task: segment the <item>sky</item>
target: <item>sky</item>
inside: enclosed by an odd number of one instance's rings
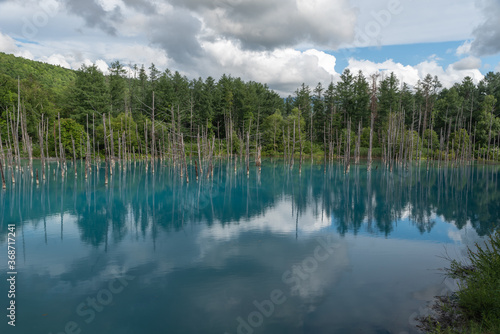
[[[126,65],[136,64],[147,68],[153,63],[161,70],[177,71],[191,79],[212,77],[217,80],[224,74],[264,83],[283,96],[292,95],[303,82],[313,88],[319,83],[323,85],[338,81],[341,73],[347,68],[356,72],[360,70],[367,76],[379,72],[384,76],[393,71],[400,80],[414,86],[428,74],[437,75],[445,88],[470,76],[477,84],[488,71],[500,71],[500,0],[265,0],[25,0],[0,0],[0,51],[77,70],[83,65],[95,64],[105,73],[112,62],[117,60]]]

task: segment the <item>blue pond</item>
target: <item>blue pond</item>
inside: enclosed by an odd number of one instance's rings
[[[467,248],[482,240],[500,221],[499,166],[475,166],[441,169],[413,166],[408,170],[395,169],[391,174],[380,164],[369,174],[365,165],[352,166],[349,174],[344,174],[342,166],[304,163],[300,175],[297,163],[292,170],[280,161],[266,160],[260,172],[252,165],[248,177],[245,166],[216,161],[213,177],[194,180],[194,165],[190,166],[190,183],[181,178],[180,171],[172,166],[158,163],[153,174],[143,163],[129,164],[123,169],[117,163],[108,184],[104,182],[103,164],[99,173],[94,170],[85,180],[82,163],[77,162],[78,177],[74,175],[71,162],[64,178],[55,163],[50,163],[46,180],[37,185],[26,172],[16,174],[16,183],[0,193],[0,275],[5,278],[9,272],[7,254],[9,224],[15,224],[16,274],[16,328],[7,325],[9,283],[3,278],[0,283],[2,314],[1,333],[228,333],[416,333],[415,317],[427,314],[429,303],[435,295],[449,293],[456,288],[456,282],[444,278],[442,269],[448,265],[448,259],[463,259]]]

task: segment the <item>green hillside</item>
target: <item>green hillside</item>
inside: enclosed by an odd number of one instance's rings
[[[0,78],[2,74],[17,80],[18,76],[22,80],[33,78],[40,83],[43,88],[52,90],[55,94],[59,95],[70,84],[75,81],[76,75],[74,71],[57,66],[31,60],[0,52]]]

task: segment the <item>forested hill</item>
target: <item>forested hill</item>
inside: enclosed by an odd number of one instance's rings
[[[337,83],[319,83],[313,88],[302,83],[291,97],[283,98],[264,84],[224,75],[219,78],[188,78],[172,70],[159,71],[153,63],[149,67],[133,66],[132,73],[127,73],[124,65],[117,61],[111,64],[108,75],[104,75],[96,66],[84,66],[76,71],[0,53],[0,133],[5,146],[6,138],[12,137],[12,126],[7,130],[7,120],[18,119],[17,110],[23,111],[25,133],[16,134],[23,139],[32,138],[35,156],[38,151],[38,131],[43,116],[43,124],[49,143],[45,155],[56,156],[55,131],[61,117],[63,145],[68,157],[72,155],[71,137],[84,141],[87,131],[97,151],[104,152],[102,120],[104,115],[109,117],[117,152],[119,145],[118,138],[127,138],[129,152],[147,151],[148,138],[165,138],[169,131],[181,134],[186,142],[196,143],[196,135],[204,130],[210,136],[214,135],[236,153],[242,149],[243,140],[249,132],[253,147],[262,146],[263,153],[280,154],[285,150],[300,150],[310,154],[311,149],[319,154],[326,149],[341,155],[348,139],[354,148],[358,137],[360,148],[369,147],[370,128],[373,128],[373,147],[381,148],[388,137],[388,129],[398,123],[412,144],[429,151],[445,149],[449,153],[452,148],[463,149],[461,142],[467,141],[479,152],[484,148],[498,147],[500,140],[500,73],[489,73],[477,84],[469,77],[449,88],[443,88],[438,77],[429,74],[413,88],[401,81],[393,74],[371,77],[345,69]],[[21,80],[20,108],[17,108],[18,76]],[[151,124],[153,106],[155,111],[155,128]]]
[[[74,82],[76,76],[75,71],[44,63],[30,60],[20,57],[3,53],[0,52],[0,75],[4,75],[17,80],[18,76],[22,80],[26,80],[32,78],[36,79],[45,89],[49,89],[56,93],[62,93],[67,86]]]

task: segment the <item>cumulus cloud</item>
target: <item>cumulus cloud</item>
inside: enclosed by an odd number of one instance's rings
[[[454,69],[459,71],[464,70],[469,70],[478,69],[480,68],[482,63],[480,59],[476,57],[472,56],[469,56],[469,57],[461,59],[452,65]]]
[[[107,63],[104,60],[100,59],[96,61],[95,64],[99,70],[105,74],[109,74],[109,67]]]
[[[99,29],[109,35],[117,37],[125,36],[131,38],[143,37],[151,44],[157,45],[167,52],[168,56],[181,64],[192,63],[193,59],[201,57],[202,53],[198,37],[201,32],[202,22],[194,13],[184,8],[174,7],[166,3],[158,3],[147,0],[114,0],[110,1],[96,0],[87,1],[73,0],[58,0],[63,3],[68,12],[83,19],[86,27]]]
[[[86,27],[100,29],[109,35],[116,36],[123,33],[128,36],[146,36],[149,43],[160,46],[168,53],[168,57],[181,64],[191,64],[204,56],[201,46],[201,42],[223,39],[231,40],[244,50],[266,50],[270,51],[280,48],[292,47],[304,42],[331,49],[337,48],[340,44],[353,40],[356,13],[347,0],[280,0],[276,1],[254,0],[221,0],[208,2],[200,0],[171,0],[164,2],[148,0],[113,0],[109,1],[97,0],[84,1],[76,0],[59,0],[63,5],[67,12],[82,18]]]
[[[166,51],[169,57],[173,59],[180,64],[189,64],[193,63],[194,59],[198,58],[202,55],[202,51],[198,37],[201,32],[202,25],[201,21],[186,10],[182,9],[169,10],[162,15],[156,16],[150,19],[148,24],[149,28],[148,34],[151,42],[158,45]]]
[[[114,24],[115,21],[119,21],[123,19],[121,11],[121,7],[117,6],[108,11],[103,8],[103,4],[97,0],[84,1],[78,0],[61,0],[65,5],[67,10],[72,14],[82,17],[85,21],[86,26],[90,28],[98,28],[107,33],[114,36],[118,34]]]
[[[147,0],[122,0],[125,5],[137,11],[141,12],[145,14],[152,14],[156,12],[157,8],[156,4],[151,2]]]
[[[147,67],[153,62],[158,68],[163,69],[173,66],[177,66],[172,59],[168,58],[164,50],[158,47],[151,46],[147,46],[133,43],[135,44],[119,45],[115,45],[106,55],[110,62],[117,59],[123,59],[123,61],[121,62],[136,64],[139,66],[143,64]],[[127,58],[124,59],[124,54]]]
[[[236,40],[246,49],[272,50],[281,47],[293,46],[306,41],[333,48],[338,47],[342,42],[350,41],[354,35],[354,27],[356,19],[355,11],[351,8],[347,0],[280,0],[276,1],[260,0],[221,0],[213,2],[209,2],[202,0],[171,0],[172,5],[185,7],[202,17],[207,29],[217,36]]]
[[[238,47],[232,40],[219,40],[214,42],[205,42],[203,46],[208,58],[208,62],[215,65],[202,75],[214,75],[214,70],[219,71],[218,76],[224,73],[242,77],[246,80],[252,80],[265,83],[282,95],[287,95],[294,91],[303,82],[312,86],[320,82],[329,82],[332,75],[337,75],[334,69],[336,61],[335,57],[318,50],[312,49],[302,52],[289,48],[266,51],[244,50]]]
[[[471,49],[472,42],[470,41],[466,41],[466,42],[458,47],[456,51],[456,55],[459,56],[465,55],[470,53]]]
[[[5,53],[12,54],[16,53],[18,51],[18,47],[16,46],[15,42],[11,37],[0,32],[0,51]]]
[[[30,51],[19,48],[16,44],[15,40],[0,31],[0,52],[3,52],[8,54],[12,54],[19,57],[23,57],[24,58],[33,60],[34,58],[33,54]]]
[[[419,80],[423,80],[427,74],[437,75],[441,83],[447,88],[451,87],[454,83],[462,81],[467,76],[471,77],[476,84],[484,77],[479,70],[481,63],[476,61],[473,57],[469,57],[450,65],[445,69],[434,60],[426,61],[420,63],[414,66],[406,65],[394,62],[392,59],[381,63],[377,63],[367,60],[360,60],[350,59],[348,67],[351,71],[357,71],[361,70],[366,76],[375,73],[380,73],[387,75],[394,72],[401,82],[407,83],[412,86],[416,86]],[[477,68],[472,66],[477,64]]]
[[[303,83],[313,87],[319,82],[326,84],[340,77],[335,70],[337,58],[321,50],[331,50],[341,45],[356,45],[355,31],[374,23],[380,24],[382,44],[434,40],[428,36],[436,36],[437,41],[449,38],[438,26],[447,25],[446,31],[457,31],[456,27],[470,26],[469,17],[465,18],[463,12],[471,12],[470,17],[475,16],[466,0],[458,0],[457,8],[448,5],[453,0],[443,0],[446,6],[429,0],[423,2],[436,10],[430,11],[407,1],[401,1],[401,11],[394,12],[381,23],[390,7],[368,0],[218,0],[214,1],[194,0],[90,0],[86,1],[74,0],[0,0],[0,18],[5,35],[0,34],[0,50],[66,67],[77,69],[83,64],[96,63],[105,72],[112,61],[118,60],[124,64],[156,64],[158,68],[177,70],[191,78],[211,76],[218,79],[223,73],[267,84],[283,96],[291,94]],[[438,58],[432,58],[413,67],[389,60],[381,63],[351,59],[348,66],[355,71],[361,69],[367,75],[376,72],[396,72],[402,81],[414,85],[428,73],[438,76],[445,86],[450,85],[467,75],[472,76],[476,81],[482,77],[478,70],[482,63],[479,59],[471,56],[460,60],[446,68],[438,65]],[[28,20],[45,11],[51,20],[44,26],[37,26],[36,43],[27,43],[18,19],[8,18],[25,16]],[[469,55],[473,43],[466,43],[455,51],[458,56]],[[443,7],[450,8],[444,21],[434,20]],[[433,21],[422,28],[422,20]],[[459,17],[460,25],[449,18]],[[452,38],[463,36],[461,32]],[[86,26],[93,29],[79,29]],[[81,34],[75,37],[75,30]],[[488,3],[494,0],[483,0]]]
[[[392,59],[386,60],[385,62],[379,63],[374,62],[367,60],[358,60],[351,58],[348,63],[347,69],[348,67],[352,72],[357,73],[358,71],[362,71],[366,77],[372,74],[380,73],[384,75],[388,75],[392,72],[394,72],[400,81],[408,83],[410,85],[416,85],[416,84],[420,78],[418,71],[412,66],[394,62]]]
[[[476,0],[476,3],[481,7],[485,17],[485,22],[474,29],[473,34],[475,38],[471,46],[471,52],[475,55],[479,56],[492,55],[496,54],[500,52],[500,1],[496,0]]]
[[[71,65],[67,62],[65,57],[63,55],[59,54],[52,54],[51,56],[42,58],[40,60],[49,64],[50,64],[63,67],[70,69],[71,69]]]

